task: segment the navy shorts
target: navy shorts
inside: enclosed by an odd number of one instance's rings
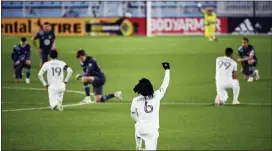
[[[254,67],[258,66],[257,65],[257,60],[255,60],[255,62],[251,65],[250,65],[247,63],[243,63],[243,72],[242,73],[247,76],[253,75],[252,74],[254,70]]]
[[[106,81],[106,79],[107,78],[103,77],[94,76],[94,80],[92,84],[93,86],[93,90],[95,95],[102,95],[103,93],[103,88]]]
[[[52,50],[42,50],[41,57],[41,62],[44,63],[48,61],[49,60],[48,57],[51,51]]]

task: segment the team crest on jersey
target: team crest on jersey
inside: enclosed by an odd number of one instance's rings
[[[89,63],[88,66],[91,67],[92,65],[92,63]]]
[[[49,35],[49,39],[53,38],[51,37],[53,36]]]

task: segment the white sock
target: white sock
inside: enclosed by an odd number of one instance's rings
[[[238,101],[239,94],[240,90],[239,82],[236,78],[233,82],[233,99],[234,101]]]
[[[142,146],[142,138],[138,137],[135,135],[136,144],[138,148],[141,148]]]

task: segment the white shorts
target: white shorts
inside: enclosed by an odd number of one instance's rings
[[[228,98],[228,94],[226,90],[227,89],[233,89],[234,85],[234,80],[227,80],[229,81],[220,82],[216,81],[216,87],[217,95],[219,95],[221,101],[226,102]]]
[[[137,129],[136,127],[135,131],[135,135],[138,137],[142,138],[145,142],[145,150],[156,150],[157,148],[157,141],[159,136],[159,132],[158,131],[148,132],[147,130],[141,129]]]
[[[54,108],[59,102],[62,103],[63,97],[65,91],[65,87],[66,87],[64,83],[59,83],[61,84],[50,84],[48,88],[49,102],[51,107]]]

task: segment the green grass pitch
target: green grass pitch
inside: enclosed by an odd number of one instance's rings
[[[34,48],[31,56],[32,66],[31,84],[27,85],[23,82],[18,84],[14,83],[12,67],[10,56],[14,44],[19,43],[19,37],[2,37],[2,75],[2,113],[2,134],[2,150],[16,150],[20,149],[29,150],[97,150],[101,149],[108,150],[135,150],[134,129],[134,123],[130,116],[130,102],[135,95],[132,90],[134,86],[140,78],[145,77],[150,79],[156,89],[161,85],[165,71],[161,68],[161,62],[168,60],[171,64],[171,78],[169,88],[162,102],[160,112],[160,135],[158,143],[158,150],[214,150],[227,149],[236,150],[259,149],[272,150],[272,136],[271,131],[272,123],[271,97],[272,79],[271,72],[272,66],[271,62],[272,48],[271,43],[272,37],[264,36],[249,37],[251,43],[255,47],[259,62],[258,68],[260,73],[261,79],[252,83],[248,83],[243,80],[243,76],[239,72],[239,78],[241,89],[239,101],[243,104],[235,106],[228,104],[228,105],[216,107],[212,104],[216,95],[215,88],[215,61],[216,57],[224,54],[225,47],[232,47],[235,51],[235,58],[237,58],[237,49],[240,45],[242,36],[220,36],[218,42],[208,42],[203,37],[192,36],[188,37],[155,37],[151,38],[141,37],[57,37],[57,47],[60,53],[59,59],[64,60],[74,71],[73,77],[67,87],[68,90],[83,91],[83,87],[80,82],[75,80],[75,75],[82,72],[79,62],[75,56],[77,49],[84,48],[88,54],[96,58],[107,77],[107,82],[104,88],[105,94],[118,90],[122,90],[124,95],[124,103],[120,104],[116,99],[104,104],[93,104],[81,106],[66,107],[63,112],[53,111],[49,109],[38,109],[23,111],[4,112],[8,110],[49,107],[47,91],[35,90],[35,88],[44,89],[37,77],[39,66],[39,57]],[[64,98],[64,104],[76,104],[84,98],[84,94],[66,92]],[[228,91],[229,95],[228,103],[232,103],[232,91]]]

